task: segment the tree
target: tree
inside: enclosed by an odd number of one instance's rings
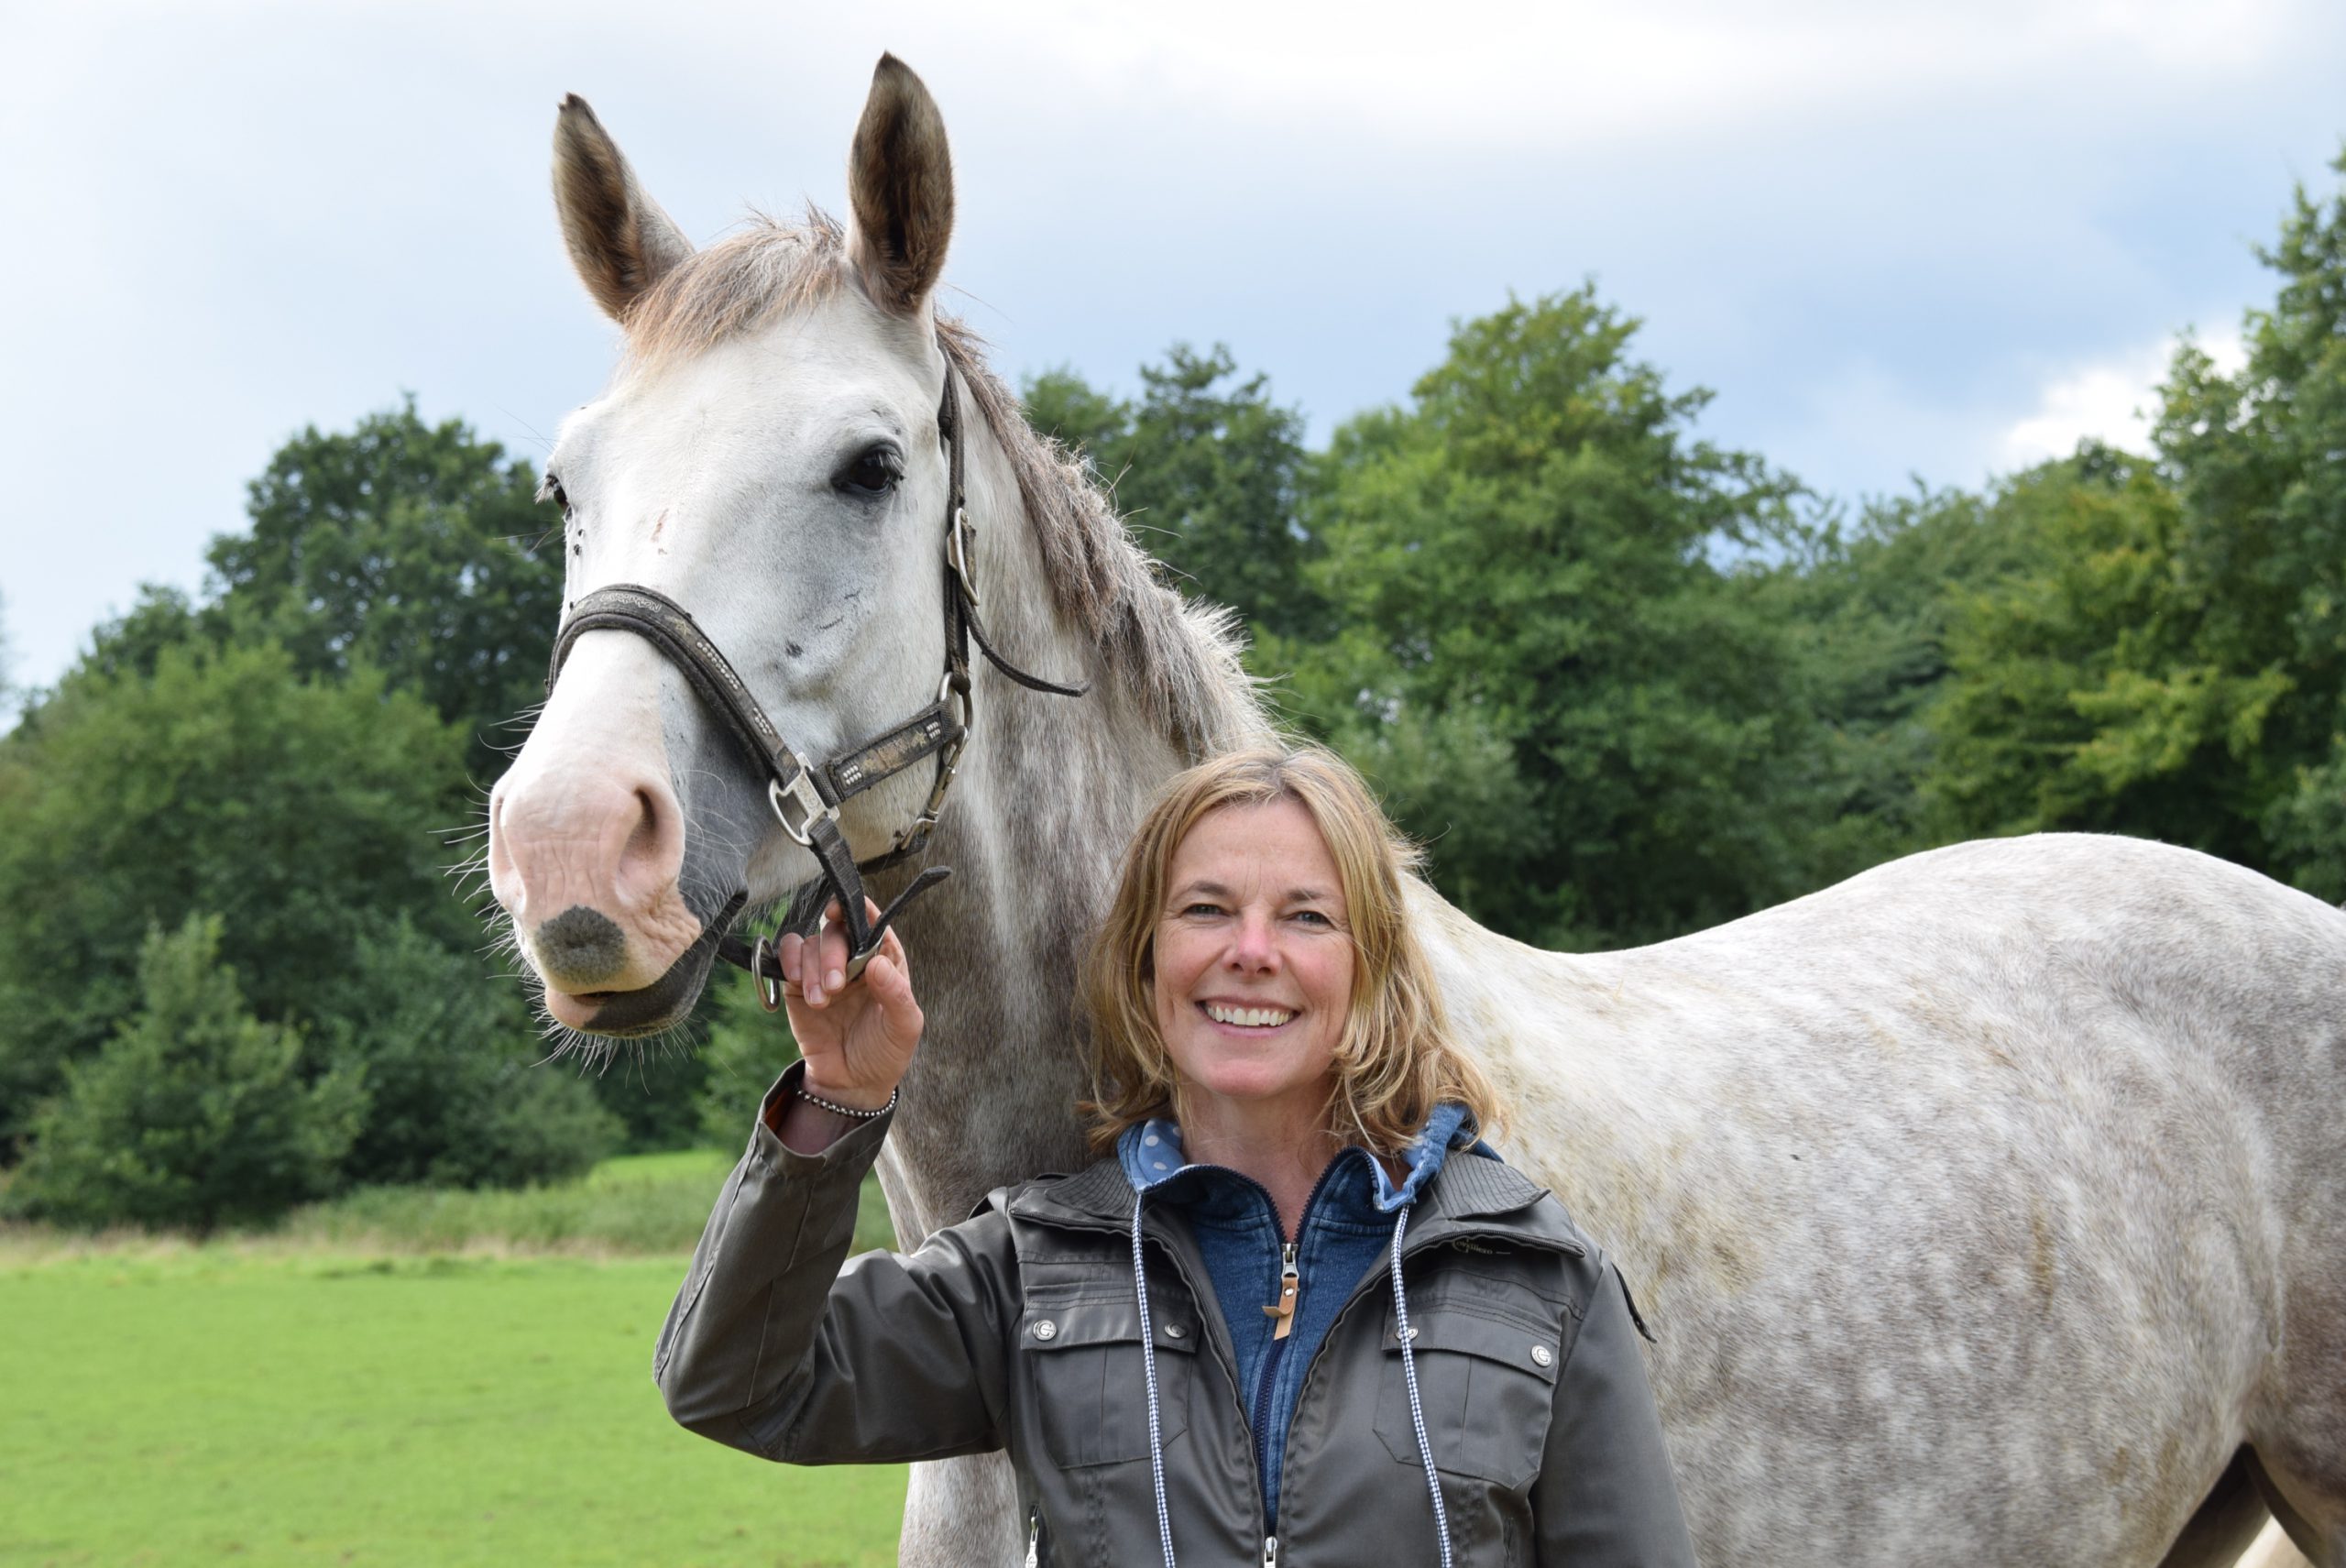
[[[1478,918],[1513,935],[1568,946],[1652,939],[1735,916],[1781,896],[1800,880],[1782,782],[1813,736],[1797,648],[1770,614],[1769,559],[1795,543],[1797,486],[1749,455],[1720,451],[1687,433],[1707,394],[1669,392],[1658,370],[1628,356],[1636,325],[1584,289],[1509,306],[1454,330],[1447,360],[1416,384],[1411,406],[1369,412],[1338,430],[1307,524],[1327,551],[1314,573],[1343,630],[1328,643],[1281,649],[1297,668],[1288,700],[1303,721],[1343,746],[1382,787],[1405,827],[1430,842],[1436,882]]]
[[[173,933],[149,928],[137,964],[139,1010],[117,1028],[100,1053],[66,1069],[63,1094],[36,1117],[34,1152],[10,1191],[11,1202],[39,1217],[86,1228],[123,1223],[209,1230],[226,1223],[264,1221],[331,1190],[366,1106],[362,1071],[347,1064],[309,1073],[300,1031],[261,1022],[247,1009],[233,970],[220,961],[222,924],[217,917],[192,914]]]
[[[1141,367],[1142,397],[1130,404],[1091,388],[1070,369],[1053,371],[1027,382],[1025,398],[1031,424],[1085,455],[1146,548],[1175,571],[1186,593],[1236,609],[1256,638],[1317,636],[1324,630],[1325,607],[1303,572],[1315,548],[1300,520],[1308,468],[1300,412],[1272,401],[1266,375],[1241,378],[1234,359],[1223,345],[1204,355],[1176,344],[1160,365]]]
[[[410,400],[400,409],[367,415],[348,434],[307,428],[280,449],[249,489],[250,532],[215,537],[207,554],[215,594],[205,619],[215,634],[273,639],[286,647],[303,674],[344,674],[362,663],[421,696],[465,736],[466,773],[482,786],[501,773],[512,719],[543,698],[543,683],[562,601],[562,527],[549,506],[536,500],[532,469],[455,419],[427,426]]]
[[[1950,647],[1955,674],[1930,720],[1940,740],[1940,771],[1930,790],[1949,830],[1991,833],[2070,827],[2138,834],[2198,847],[2335,899],[2346,894],[2346,484],[2334,455],[2346,447],[2346,189],[2322,205],[2298,192],[2276,246],[2260,255],[2283,279],[2273,309],[2249,313],[2245,367],[2227,376],[2191,341],[2178,348],[2161,395],[2153,465],[2093,447],[2012,479],[1990,500],[2013,552],[2012,570],[1960,600]]]
[[[2181,843],[2254,865],[2263,856],[2253,825],[2255,769],[2239,767],[2288,682],[2277,670],[2233,668],[2209,641],[2207,606],[2179,559],[2181,518],[2177,497],[2148,466],[2107,454],[2088,458],[2046,464],[2008,482],[1991,506],[2023,554],[2012,570],[1958,598],[1948,647],[1953,674],[1930,719],[1940,739],[1939,770],[1929,789],[1948,827],[1962,833],[2008,833],[2056,828],[2131,833]]]
[[[1827,884],[1938,841],[1946,824],[1931,811],[1930,786],[1939,766],[1938,737],[1929,718],[1952,674],[1948,648],[1958,597],[1983,591],[2015,569],[2021,549],[2012,519],[1969,491],[1917,489],[1913,495],[1869,499],[1850,529],[1835,518],[1820,523],[1794,570],[1772,575],[1760,586],[1771,603],[1766,613],[1801,648],[1810,709],[1818,719],[1814,744],[1796,758],[1787,790],[1810,798],[1791,817],[1809,824],[1809,837],[1796,852],[1803,891]]]
[[[300,678],[287,652],[269,644],[211,649],[202,644],[161,648],[150,674],[76,670],[0,744],[0,1144],[23,1135],[35,1101],[58,1090],[63,1062],[93,1053],[137,1004],[141,934],[153,925],[174,930],[197,909],[223,916],[223,958],[237,970],[254,1011],[275,1022],[366,1019],[349,1012],[352,956],[405,916],[444,947],[462,950],[479,942],[479,927],[445,883],[445,832],[469,814],[456,733],[422,703],[361,665],[341,681]]]
[[[2272,309],[2249,313],[2245,324],[2246,364],[2234,375],[2220,374],[2209,356],[2187,342],[2173,363],[2154,433],[2163,471],[2180,492],[2176,567],[2203,620],[2197,639],[2208,661],[2262,689],[2286,688],[2261,711],[2239,716],[2231,809],[2244,817],[2257,845],[2248,861],[2333,900],[2346,896],[2346,477],[2337,455],[2346,448],[2346,180],[2321,201],[2297,189],[2275,245],[2258,255],[2281,279]],[[2346,153],[2331,168],[2346,177]]]
[[[721,972],[713,979],[704,1004],[708,1035],[697,1056],[707,1067],[707,1076],[699,1102],[701,1141],[718,1147],[737,1147],[748,1135],[762,1094],[799,1055],[784,1011],[765,1013],[751,979]]]
[[[521,986],[510,978],[489,975],[482,959],[442,946],[403,916],[386,929],[363,937],[352,952],[334,1015],[319,1030],[334,1058],[364,1062],[370,1092],[368,1113],[343,1166],[353,1183],[428,1183],[439,1186],[513,1186],[575,1177],[619,1146],[619,1120],[600,1103],[589,1082],[544,1058],[528,1017]]]

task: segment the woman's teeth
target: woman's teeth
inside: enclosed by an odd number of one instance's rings
[[[1203,1008],[1209,1017],[1219,1023],[1241,1026],[1262,1027],[1284,1025],[1295,1015],[1292,1011],[1268,1008],[1239,1008],[1207,1003]]]

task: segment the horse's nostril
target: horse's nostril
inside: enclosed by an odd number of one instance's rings
[[[626,959],[626,937],[619,926],[608,916],[586,905],[577,904],[542,925],[532,943],[549,980],[569,991],[591,988],[619,974]]]

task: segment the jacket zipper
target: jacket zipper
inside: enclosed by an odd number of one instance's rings
[[[1029,1523],[1029,1535],[1025,1560],[1025,1568],[1039,1568],[1039,1505],[1030,1506]]]
[[[1254,1429],[1258,1476],[1262,1472],[1268,1453],[1268,1425],[1272,1391],[1289,1343],[1293,1310],[1299,1295],[1299,1271],[1297,1242],[1282,1243],[1280,1308],[1264,1310],[1281,1319],[1266,1353],[1255,1398],[1250,1423]]]
[[[1410,1235],[1402,1254],[1405,1260],[1432,1247],[1462,1240],[1496,1240],[1515,1245],[1535,1245],[1576,1256],[1584,1255],[1577,1245],[1528,1242],[1519,1234],[1496,1226],[1475,1227],[1453,1221],[1453,1228],[1429,1234],[1421,1231]],[[1043,1218],[1038,1223],[1068,1229],[1120,1234],[1126,1229],[1116,1221],[1073,1210],[1074,1218]],[[1373,1289],[1372,1280],[1382,1282],[1387,1276],[1379,1268],[1357,1283],[1340,1308],[1319,1348],[1322,1352],[1358,1302]],[[1192,1301],[1211,1299],[1200,1293],[1194,1277],[1178,1246],[1174,1245],[1167,1235],[1160,1234],[1152,1237],[1167,1256]],[[1233,1354],[1223,1342],[1228,1335],[1217,1321],[1205,1335],[1234,1378]],[[1265,1535],[1266,1568],[1276,1568],[1277,1546],[1277,1535]],[[1268,1201],[1267,1190],[1239,1172],[1215,1167],[1261,1190]],[[1308,1387],[1310,1368],[1306,1369],[1306,1388],[1299,1389],[1298,1409]],[[1242,1403],[1238,1409],[1243,1420],[1250,1418],[1247,1407]],[[1036,1540],[1032,1527],[1036,1516],[1030,1517],[1030,1550]],[[1264,1501],[1259,1493],[1260,1459],[1257,1455],[1258,1506]],[[1321,1180],[1324,1183],[1331,1172],[1323,1171]],[[1308,1216],[1311,1203],[1308,1199],[1304,1212]],[[1312,1196],[1317,1197],[1320,1189],[1316,1183]],[[1038,1563],[1030,1563],[1027,1568],[1040,1568]],[[1315,1353],[1314,1366],[1320,1358]]]

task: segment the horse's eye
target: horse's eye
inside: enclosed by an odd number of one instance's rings
[[[837,488],[850,494],[869,498],[882,496],[892,490],[901,478],[901,460],[892,446],[882,444],[867,448],[853,458],[839,473],[835,481]]]
[[[539,499],[554,501],[566,517],[571,510],[571,505],[561,481],[554,473],[548,472],[544,477],[539,491]]]

